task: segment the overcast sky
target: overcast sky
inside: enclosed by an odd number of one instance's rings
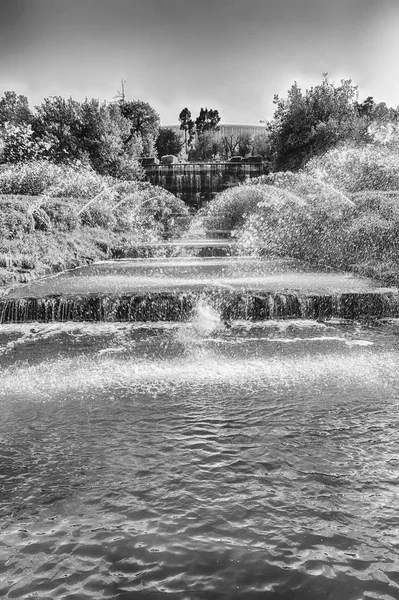
[[[277,93],[284,96],[295,79],[303,89],[319,84],[323,72],[328,72],[332,81],[349,78],[358,86],[360,102],[370,95],[395,107],[399,104],[399,0],[0,0],[0,96],[6,89],[27,95],[31,105],[39,104],[45,96],[58,95],[83,100],[86,96],[111,101],[120,87],[120,80],[124,78],[127,98],[148,101],[159,113],[163,124],[176,123],[180,110],[187,106],[196,117],[201,106],[218,109],[224,123],[256,123],[273,115],[273,95]]]

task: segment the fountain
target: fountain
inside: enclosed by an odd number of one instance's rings
[[[164,165],[149,164],[144,166],[146,173],[146,179],[154,185],[161,186],[185,201],[189,205],[196,208],[200,207],[203,203],[212,199],[216,193],[251,178],[266,174],[269,169],[261,162],[222,162],[218,163],[179,163]]]
[[[178,255],[174,257],[105,261],[10,289],[0,299],[0,391],[1,513],[0,552],[3,574],[0,591],[5,597],[134,599],[170,597],[196,599],[332,598],[397,598],[397,500],[399,362],[397,348],[399,306],[397,289],[381,289],[370,279],[305,270],[293,260],[262,261],[247,257],[207,257]]]

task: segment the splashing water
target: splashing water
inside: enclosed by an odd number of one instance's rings
[[[200,299],[197,305],[194,317],[191,322],[191,325],[195,332],[201,335],[208,335],[217,330],[222,328],[223,324],[219,314],[206,300]]]
[[[156,598],[167,592],[172,598],[243,600],[293,597],[306,600],[398,597],[397,471],[399,463],[399,387],[398,320],[380,327],[298,320],[258,322],[232,321],[227,329],[216,310],[201,299],[189,323],[68,323],[4,325],[0,331],[2,369],[0,373],[0,449],[2,484],[0,503],[0,556],[7,556],[6,575],[0,582],[0,597],[99,598],[109,599]]]

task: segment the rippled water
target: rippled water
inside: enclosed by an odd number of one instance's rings
[[[206,323],[145,325],[71,323],[67,324],[4,326],[0,327],[0,478],[0,593],[9,598],[72,599],[154,599],[166,597],[181,599],[345,599],[399,598],[399,365],[397,321],[369,329],[342,323],[327,324],[303,322],[234,323],[227,329],[210,313]]]

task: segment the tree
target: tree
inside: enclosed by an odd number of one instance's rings
[[[28,124],[32,121],[32,116],[26,96],[18,95],[13,91],[5,91],[3,96],[0,100],[0,129],[4,128],[6,122],[13,125]]]
[[[98,173],[126,179],[141,178],[141,170],[138,160],[143,150],[142,142],[139,136],[130,136],[130,122],[122,115],[118,105],[102,103],[94,99],[90,101],[86,100],[82,105],[82,126],[80,137],[82,148],[90,158],[90,163]],[[129,142],[125,141],[129,136]]]
[[[195,146],[190,153],[190,159],[205,161],[213,160],[223,151],[223,147],[221,142],[219,138],[214,134],[216,133],[211,131],[207,131],[198,135],[198,137]]]
[[[79,134],[81,130],[81,107],[79,103],[71,98],[65,99],[60,96],[55,96],[44,99],[41,105],[36,107],[36,114],[33,119],[32,124],[36,137],[49,144],[50,148],[49,154],[49,158],[55,162],[61,162],[79,160],[84,160],[84,152],[82,145],[79,141]]]
[[[181,138],[173,129],[165,128],[161,128],[158,135],[156,142],[156,148],[159,158],[165,155],[179,155],[183,147],[183,142]]]
[[[373,97],[369,96],[361,103],[355,102],[355,106],[359,117],[362,118],[362,117],[366,117],[370,119],[372,118],[373,111],[375,107],[375,103]]]
[[[228,159],[237,153],[239,144],[239,136],[236,135],[232,133],[224,136],[219,140],[223,149],[223,158]]]
[[[188,151],[188,147],[191,147],[195,136],[195,124],[191,117],[191,113],[188,108],[184,108],[179,115],[179,120],[181,124],[180,129],[184,131],[184,144],[186,155]]]
[[[130,132],[125,143],[129,143],[133,137],[140,137],[143,144],[143,154],[147,156],[152,156],[155,152],[155,141],[158,135],[160,123],[159,115],[149,103],[138,100],[128,101],[119,102],[121,113],[130,123]]]
[[[244,157],[252,153],[252,137],[249,133],[245,133],[237,134],[232,133],[223,136],[220,140],[221,150],[224,159],[228,159],[232,156],[237,155]]]
[[[218,110],[206,109],[201,108],[200,113],[195,122],[197,135],[200,135],[206,132],[211,131],[215,132],[219,130],[218,126],[217,126],[220,121],[220,116]]]
[[[262,156],[263,159],[270,159],[271,150],[270,141],[270,134],[265,128],[265,131],[255,135],[252,140],[252,149],[253,155],[258,156]]]
[[[141,137],[131,133],[131,122],[122,115],[119,105],[102,103],[95,99],[85,100],[82,104],[70,98],[66,100],[61,97],[52,97],[44,100],[42,104],[37,109],[37,113],[33,120],[33,127],[36,138],[41,140],[48,148],[46,157],[57,163],[74,162],[79,161],[89,165],[99,173],[131,179],[141,175],[138,159],[143,149]]]
[[[248,133],[243,133],[238,136],[238,154],[243,157],[245,157],[252,154],[252,136]]]
[[[50,148],[49,145],[36,138],[30,124],[23,123],[17,124],[6,122],[4,127],[3,140],[3,146],[1,152],[1,158],[0,162],[9,163],[16,163],[31,160],[38,160],[46,157]]]
[[[321,84],[303,93],[295,81],[291,87],[285,100],[275,95],[274,102],[277,106],[273,119],[269,124],[271,148],[274,170],[297,170],[311,157],[322,153],[333,147],[339,142],[351,139],[355,136],[358,114],[356,105],[357,87],[352,85],[351,80],[341,80],[341,85],[337,87],[328,80],[328,76],[325,73]]]

